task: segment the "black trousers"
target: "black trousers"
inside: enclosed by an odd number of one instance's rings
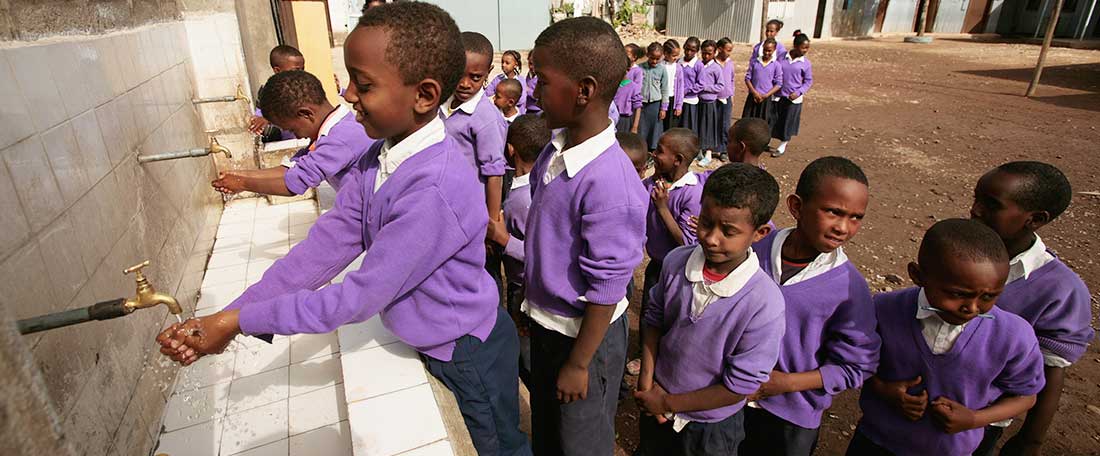
[[[640,420],[641,453],[646,456],[738,456],[739,446],[745,435],[743,423],[744,417],[744,409],[719,422],[712,423],[690,422],[679,432],[674,431],[672,420],[659,425],[654,417],[643,415]],[[749,456],[753,453],[743,453]]]
[[[803,428],[787,421],[763,409],[745,407],[745,431],[746,437],[740,446],[741,453],[748,455],[800,456],[809,456],[814,453],[819,437],[819,428]]]

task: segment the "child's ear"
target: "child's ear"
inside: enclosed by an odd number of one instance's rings
[[[800,212],[804,203],[801,199],[797,194],[792,194],[787,197],[787,204],[790,215],[798,222],[800,218]]]
[[[598,92],[599,85],[595,78],[591,76],[586,76],[578,82],[578,96],[576,102],[576,106],[585,107],[590,102],[594,100]]]
[[[910,278],[914,284],[920,287],[924,287],[925,285],[923,274],[920,268],[920,265],[916,262],[910,262],[907,266],[907,270]]]
[[[298,107],[296,111],[296,116],[312,123],[318,120],[318,114],[312,107],[303,105]]]
[[[416,89],[416,100],[414,106],[414,112],[419,115],[423,115],[431,113],[438,110],[438,106],[442,103],[441,95],[442,91],[442,87],[440,83],[433,79],[424,79],[417,84]]]
[[[754,233],[752,242],[755,243],[768,236],[771,232],[772,228],[770,224],[764,224],[757,227]]]
[[[1052,219],[1049,212],[1045,211],[1034,211],[1029,214],[1025,225],[1029,230],[1033,232],[1049,223]]]
[[[515,151],[514,146],[510,143],[506,143],[506,157],[511,158],[515,157]]]

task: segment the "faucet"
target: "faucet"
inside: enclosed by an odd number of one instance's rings
[[[237,86],[236,95],[228,96],[205,98],[192,99],[192,104],[199,104],[221,102],[245,101],[247,103],[251,102],[244,92],[243,88],[239,83]]]
[[[219,153],[224,154],[227,159],[232,158],[231,151],[219,143],[214,136],[210,136],[210,140],[209,145],[205,148],[198,148],[169,152],[160,154],[144,155],[137,156],[138,163],[145,163],[183,158],[192,157],[199,157]]]
[[[122,273],[127,274],[134,273],[136,284],[136,296],[132,299],[127,299],[123,305],[130,313],[135,310],[153,307],[160,304],[165,304],[170,313],[177,315],[182,314],[182,309],[176,299],[166,294],[156,292],[154,288],[148,281],[143,274],[142,269],[151,263],[147,260],[143,262],[125,269]]]

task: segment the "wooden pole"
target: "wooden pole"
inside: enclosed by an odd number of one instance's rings
[[[927,16],[928,12],[929,4],[932,0],[923,0],[920,12],[919,18],[917,37],[923,37],[926,29]]]
[[[762,0],[762,7],[760,35],[760,42],[764,41],[766,38],[766,25],[769,20],[768,16],[769,4],[770,0]]]
[[[1038,87],[1046,56],[1052,41],[1055,30],[1063,4],[1063,0],[1057,0],[1050,15],[1046,31],[1036,67],[1031,81],[1025,95],[1027,97],[1033,97]]]

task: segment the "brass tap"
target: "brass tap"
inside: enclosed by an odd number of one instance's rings
[[[246,104],[251,103],[250,99],[247,96],[243,89],[242,85],[238,83],[235,98],[239,101],[245,101]]]
[[[127,268],[122,272],[125,274],[135,273],[136,287],[136,297],[132,299],[127,299],[124,304],[125,308],[130,312],[163,304],[167,306],[170,313],[178,315],[182,313],[182,309],[176,299],[169,295],[156,292],[154,288],[148,281],[143,274],[142,269],[151,263],[147,260],[139,264]]]
[[[210,136],[210,143],[208,149],[210,154],[223,153],[227,159],[231,159],[232,157],[230,150],[219,143],[214,136]]]

